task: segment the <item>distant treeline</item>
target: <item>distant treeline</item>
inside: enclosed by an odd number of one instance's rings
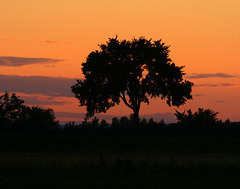
[[[218,114],[215,111],[199,109],[195,114],[195,116],[191,114],[192,116],[187,116],[183,118],[177,117],[179,122],[167,124],[162,120],[158,122],[153,120],[152,118],[148,120],[144,118],[140,120],[138,126],[134,125],[134,121],[131,115],[129,118],[125,116],[120,118],[115,117],[112,119],[112,123],[107,123],[106,120],[100,120],[96,117],[89,121],[86,120],[81,123],[76,125],[75,122],[69,122],[61,127],[61,132],[69,134],[77,135],[82,136],[123,136],[127,137],[134,136],[159,137],[187,137],[191,138],[198,137],[196,138],[213,137],[231,137],[236,138],[240,137],[240,122],[230,122],[229,119],[223,122],[217,119],[209,119],[208,115],[214,114],[213,118]],[[189,115],[190,109],[187,114],[184,111],[183,113],[177,112],[176,114]],[[204,116],[202,118],[200,120],[200,115]],[[202,115],[202,113],[206,115]]]

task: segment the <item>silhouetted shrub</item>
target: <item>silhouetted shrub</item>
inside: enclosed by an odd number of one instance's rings
[[[58,121],[55,121],[54,111],[51,109],[43,109],[37,106],[29,107],[24,107],[22,111],[22,116],[20,120],[19,119],[19,124],[24,128],[36,130],[44,130],[48,128],[54,128],[58,126],[59,125]]]
[[[191,109],[190,109],[186,111],[186,110],[182,113],[176,111],[175,115],[177,118],[179,126],[180,125],[191,127],[201,127],[214,126],[220,123],[220,122],[216,116],[217,116],[218,112],[214,112],[213,110],[200,108],[194,113],[192,113]]]
[[[103,120],[101,121],[99,126],[102,128],[107,128],[109,125],[105,119],[101,119]]]

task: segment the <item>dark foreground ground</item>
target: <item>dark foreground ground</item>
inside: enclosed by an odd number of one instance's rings
[[[0,132],[0,188],[25,188],[37,189],[48,188],[81,188],[86,189],[91,188],[95,189],[100,188],[129,189],[138,188],[157,189],[162,188],[166,189],[171,188],[196,189],[201,188],[230,188],[232,189],[240,187],[240,139],[222,138],[176,138],[124,137],[80,137],[75,135],[57,134],[43,134],[4,132]]]

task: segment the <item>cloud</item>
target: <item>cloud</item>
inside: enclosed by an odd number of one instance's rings
[[[220,101],[215,101],[218,103],[222,103],[226,101],[218,100]]]
[[[61,101],[63,100],[59,101],[60,100],[56,97],[42,96],[24,96],[22,99],[24,100],[26,104],[31,105],[39,105],[37,106],[46,105],[64,105],[69,103],[71,102]]]
[[[212,78],[218,77],[223,78],[232,78],[236,77],[235,75],[231,75],[223,73],[214,73],[200,74],[194,73],[185,77],[188,77],[186,78],[193,79],[197,79]]]
[[[55,77],[35,76],[25,76],[5,75],[0,75],[0,90],[3,91],[32,94],[43,94],[48,96],[59,97],[61,96],[66,97],[72,97],[74,96],[72,92],[71,91],[71,86],[75,84],[77,80],[70,78]]]
[[[231,83],[221,83],[215,84],[206,83],[202,84],[194,84],[194,87],[239,87],[239,85]]]
[[[48,40],[44,42],[48,43],[53,44],[59,43],[59,41],[52,41]]]
[[[216,87],[219,85],[217,84],[213,84],[205,83],[203,84],[194,84],[194,87]]]
[[[53,64],[64,60],[61,59],[57,59],[45,58],[35,58],[19,57],[13,57],[1,56],[0,59],[0,66],[12,66],[17,67],[26,65],[39,64]]]
[[[3,38],[0,40],[5,41],[9,41],[15,39],[11,37],[5,37],[7,38]]]
[[[44,41],[49,44],[53,44],[62,43],[70,45],[74,44],[74,42],[68,41],[59,41],[49,40]]]
[[[219,85],[225,87],[229,87],[236,86],[236,84],[226,83],[219,83]]]

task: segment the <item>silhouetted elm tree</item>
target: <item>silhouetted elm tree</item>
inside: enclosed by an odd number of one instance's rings
[[[133,114],[135,123],[137,126],[139,122],[139,113],[141,102],[149,104],[149,99],[159,97],[162,99],[167,99],[166,103],[170,106],[172,105],[177,107],[185,103],[188,99],[192,99],[191,93],[193,83],[183,79],[184,72],[183,71],[184,66],[176,66],[169,57],[169,46],[165,45],[161,40],[156,41],[148,40],[144,37],[140,37],[139,39],[134,38],[130,41],[126,40],[119,40],[117,38],[110,38],[105,44],[99,45],[101,50],[92,51],[87,57],[86,62],[82,63],[82,70],[84,75],[84,79],[79,79],[76,84],[71,87],[72,91],[77,99],[79,100],[80,106],[86,106],[87,112],[86,116],[90,117],[97,113],[105,112],[110,108],[119,104],[121,100],[125,103],[125,105],[133,110]]]

